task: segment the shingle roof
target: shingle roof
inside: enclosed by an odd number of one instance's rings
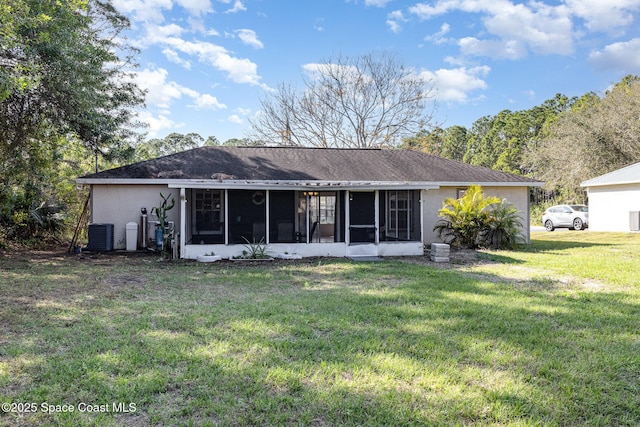
[[[370,182],[501,183],[540,185],[540,181],[487,168],[475,166],[415,151],[396,149],[330,149],[287,147],[224,147],[202,147],[82,177],[79,181],[148,179],[171,180],[197,180],[308,181]]]
[[[580,184],[582,187],[601,186],[607,185],[628,184],[640,183],[640,162],[639,162],[611,172],[586,181]]]

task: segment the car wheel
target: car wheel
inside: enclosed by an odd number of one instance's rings
[[[584,229],[584,225],[582,220],[579,218],[575,218],[573,221],[573,229],[578,230],[582,230]]]
[[[547,220],[544,225],[547,231],[554,231],[555,228],[551,220]]]

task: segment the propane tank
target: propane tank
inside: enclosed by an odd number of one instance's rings
[[[147,225],[147,209],[143,207],[142,209],[141,207],[141,243],[140,247],[143,249],[147,249],[147,232],[148,234]]]
[[[162,251],[163,247],[163,232],[162,228],[159,223],[156,225],[155,236],[155,240],[156,246],[159,251]]]

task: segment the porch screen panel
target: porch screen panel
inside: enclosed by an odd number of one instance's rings
[[[350,209],[349,207],[350,238],[350,242],[355,243],[374,243],[376,230],[375,211],[375,192],[350,192],[349,197]]]
[[[295,242],[296,201],[295,191],[269,191],[270,200],[269,209],[269,225],[270,243],[290,243]]]
[[[421,212],[420,197],[420,190],[414,190],[410,192],[411,214],[410,220],[411,222],[410,234],[409,235],[409,240],[414,241],[421,241],[421,230],[422,228],[420,210]]]
[[[263,240],[266,241],[266,192],[257,190],[228,190],[228,198],[229,242],[236,244],[246,244],[245,238],[250,242]]]
[[[380,207],[381,227],[382,231],[380,239],[386,241],[420,241],[420,228],[419,191],[411,190],[391,190],[385,192],[380,198]]]

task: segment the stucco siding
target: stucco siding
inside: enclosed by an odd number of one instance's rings
[[[465,189],[460,187],[441,187],[440,189],[423,191],[423,216],[424,220],[423,229],[423,237],[426,244],[441,242],[433,229],[439,219],[438,212],[442,207],[443,201],[448,197],[458,198],[458,190]],[[488,196],[494,196],[501,199],[505,199],[516,207],[520,213],[521,220],[523,227],[521,233],[528,243],[530,238],[529,227],[530,221],[529,198],[529,187],[482,187],[484,193]]]
[[[114,224],[114,249],[126,249],[126,223],[133,222],[140,224],[141,208],[147,208],[149,221],[157,219],[151,216],[151,210],[162,203],[160,192],[164,195],[171,193],[175,199],[176,204],[173,209],[168,212],[168,221],[175,221],[176,230],[179,230],[180,199],[178,189],[170,189],[165,185],[93,185],[91,201],[91,223],[107,223]]]
[[[634,211],[640,211],[640,184],[627,184],[625,185],[616,185],[592,187],[588,187],[589,207],[589,229],[593,231],[604,231],[625,232],[630,231],[629,222],[629,212]]]

